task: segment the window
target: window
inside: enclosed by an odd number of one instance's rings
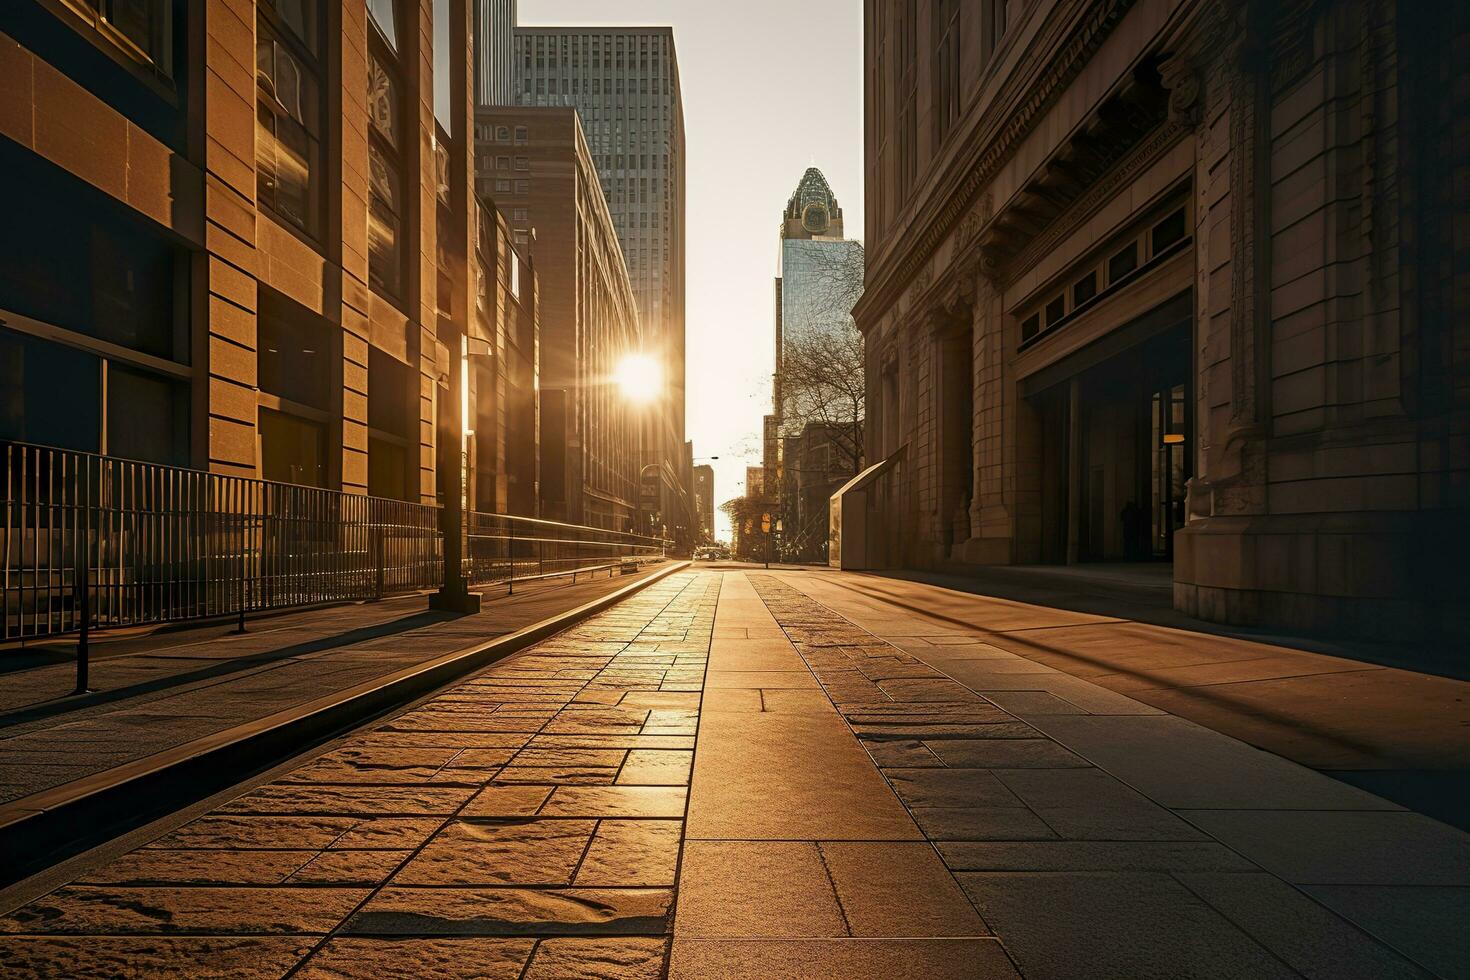
[[[937,0],[933,14],[936,37],[935,48],[936,123],[938,140],[942,143],[959,114],[962,95],[961,69],[960,0]]]
[[[173,69],[172,0],[69,0],[70,6],[102,35],[122,49],[129,57],[150,67],[165,77],[171,77]]]
[[[338,389],[337,372],[332,367],[341,361],[334,353],[332,328],[317,315],[274,291],[262,286],[260,290],[257,345],[257,384],[262,392],[299,404],[326,411],[333,405],[333,389]]]
[[[495,137],[498,142],[510,142],[510,128],[506,126],[498,126],[496,129],[496,135]]]
[[[527,157],[523,156],[516,156],[514,162],[514,166],[516,170],[521,171],[529,170],[529,161]]]
[[[529,221],[527,208],[515,208],[513,211],[513,222],[518,223],[525,223]]]
[[[1074,309],[1081,306],[1093,298],[1097,292],[1097,274],[1095,269],[1076,281],[1073,287],[1073,305]]]
[[[1186,235],[1186,225],[1185,210],[1181,208],[1170,214],[1154,226],[1151,233],[1151,252],[1153,257],[1157,257],[1169,248],[1184,239]]]
[[[317,76],[320,65],[316,48],[316,9],[311,0],[278,0],[257,5],[257,116],[256,139],[257,197],[260,203],[291,225],[313,236],[318,229],[320,204],[320,97]]]
[[[515,187],[515,193],[519,195],[529,194],[530,180],[519,179],[514,181]]]
[[[1136,242],[1130,242],[1123,248],[1114,254],[1108,261],[1108,277],[1110,285],[1115,284],[1138,268],[1138,247]]]
[[[983,0],[982,12],[981,47],[982,61],[988,63],[1006,30],[1008,21],[1008,8],[1011,0]]]
[[[497,179],[495,182],[495,192],[499,194],[507,194],[512,192],[512,181],[508,179]]]
[[[259,414],[259,436],[261,451],[261,469],[263,477],[268,480],[317,487],[326,487],[326,426],[321,423],[285,413],[262,408]]]
[[[1057,296],[1045,306],[1046,327],[1050,328],[1066,316],[1066,299],[1064,294]]]
[[[398,49],[398,41],[396,0],[367,0],[367,7],[373,23],[381,33],[382,37],[390,49],[396,53]]]
[[[522,146],[528,142],[528,128],[524,126],[517,126],[515,129],[515,143]]]
[[[368,231],[370,285],[388,297],[397,298],[401,295],[404,262],[401,244],[404,197],[401,163],[406,137],[401,107],[401,86],[397,76],[397,66],[384,46],[373,44],[369,53],[368,78],[369,138],[369,192]]]
[[[898,15],[899,26],[897,47],[899,60],[897,100],[898,104],[897,195],[899,202],[906,201],[913,191],[917,176],[917,25],[918,21],[917,0],[905,0],[904,6]]]
[[[1040,327],[1040,314],[1034,314],[1022,321],[1021,332],[1021,341],[1024,343],[1032,339],[1039,333]]]

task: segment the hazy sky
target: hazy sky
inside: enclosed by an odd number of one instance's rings
[[[807,166],[823,170],[843,209],[846,234],[860,239],[863,227],[861,172],[862,137],[861,0],[519,0],[519,20],[524,25],[673,25],[681,76],[687,143],[687,427],[696,458],[716,455],[716,505],[743,493],[745,466],[759,464],[761,419],[770,409],[770,379],[774,354],[774,281],[781,212]],[[717,515],[719,536],[727,537],[724,516]]]

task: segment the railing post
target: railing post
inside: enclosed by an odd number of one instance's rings
[[[377,598],[381,599],[384,594],[385,562],[383,535],[382,527],[375,525],[371,528],[370,539],[373,544],[377,553],[376,566],[375,593]]]
[[[246,562],[244,548],[244,536],[242,533],[242,546],[239,558],[240,564],[239,591],[238,597],[239,608],[236,634],[244,634],[246,630],[246,593],[248,582],[248,577],[246,573]]]
[[[73,695],[80,695],[88,693],[89,669],[90,584],[89,563],[86,557],[86,544],[84,540],[81,550],[82,556],[79,562],[78,577],[75,586],[80,614],[80,627],[77,648],[76,686]]]

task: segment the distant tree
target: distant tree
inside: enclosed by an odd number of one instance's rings
[[[861,469],[863,458],[863,436],[865,401],[865,369],[862,336],[851,326],[838,330],[812,330],[786,339],[783,345],[781,379],[784,407],[782,422],[783,431],[793,436],[802,435],[810,425],[816,424],[826,433],[843,474],[854,475]]]

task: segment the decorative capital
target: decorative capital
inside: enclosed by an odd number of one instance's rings
[[[1168,110],[1170,122],[1188,129],[1196,128],[1202,120],[1201,103],[1201,81],[1199,72],[1189,57],[1177,53],[1160,64],[1159,69],[1163,85],[1168,92]]]

